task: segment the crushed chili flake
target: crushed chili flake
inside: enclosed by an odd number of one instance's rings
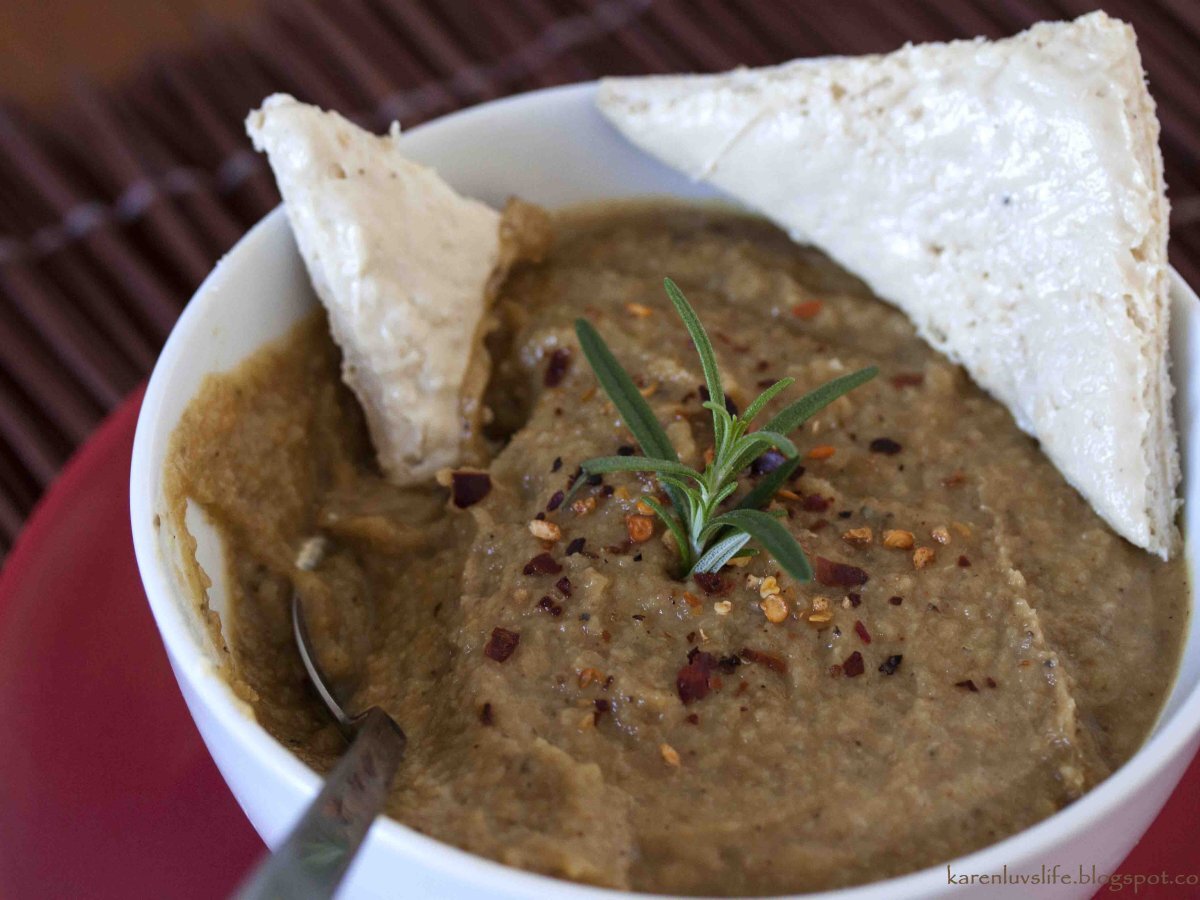
[[[694,725],[698,725],[700,721],[700,717],[696,713],[692,713],[685,717],[685,721],[689,724]]]
[[[461,509],[465,509],[481,501],[490,493],[492,485],[489,474],[485,472],[455,471],[451,473],[451,493],[453,505]]]
[[[684,591],[682,597],[689,607],[696,608],[701,607],[701,602],[695,595],[688,591]]]
[[[861,603],[861,594],[852,592],[847,594],[846,600],[847,599],[851,608],[857,608]]]
[[[995,689],[998,685],[997,683],[991,676],[987,676],[985,684],[986,683],[987,687]]]
[[[749,648],[743,648],[738,654],[743,660],[760,665],[781,674],[785,674],[788,670],[787,662],[779,656]]]
[[[598,725],[602,717],[611,710],[611,703],[608,699],[602,698],[597,698],[593,701],[594,709],[594,723]]]
[[[503,663],[510,657],[517,648],[520,638],[520,634],[497,626],[492,632],[484,650],[485,655],[495,661]]]
[[[864,623],[860,620],[856,620],[854,626],[855,631],[864,644],[871,644],[871,637]]]
[[[555,458],[552,464],[551,469],[551,473],[556,472],[560,470],[563,464],[561,456]]]
[[[548,511],[553,511],[559,508],[563,501],[565,496],[563,491],[559,490],[553,494],[547,504],[546,509]]]
[[[904,657],[900,654],[888,656],[883,663],[879,666],[879,670],[882,674],[890,676],[896,672]]]
[[[553,616],[557,617],[562,615],[563,610],[562,606],[558,604],[549,596],[544,596],[537,602],[537,609],[548,613]]]
[[[863,674],[865,669],[863,657],[859,651],[854,651],[842,663],[843,674],[847,677],[856,677]]]
[[[566,549],[566,556],[571,556],[582,551],[586,543],[586,538],[578,537],[569,542]]]
[[[924,373],[899,373],[891,377],[890,382],[895,388],[915,387],[923,385],[925,378]]]
[[[811,448],[807,454],[808,458],[816,460],[823,460],[828,459],[834,456],[836,452],[836,448],[831,445],[819,445]]]
[[[971,563],[968,557],[964,555],[960,555],[957,561],[957,565],[960,567],[966,568],[971,566]]]
[[[562,571],[562,566],[548,553],[542,553],[535,556],[524,566],[523,574],[528,575],[534,575],[557,574]]]
[[[808,320],[816,317],[821,311],[824,303],[820,300],[811,300],[796,304],[792,307],[791,312],[794,317],[804,320]]]
[[[732,654],[721,657],[718,661],[717,665],[721,672],[728,675],[733,674],[736,669],[742,665],[742,660],[737,654]]]
[[[887,455],[894,455],[902,451],[902,446],[896,441],[886,437],[881,437],[870,441],[869,448],[871,452]]]
[[[487,726],[492,726],[495,720],[491,702],[485,702],[482,706],[479,713],[479,718],[482,725]]]
[[[973,680],[968,679],[955,683],[955,686],[973,693],[979,691]]]
[[[966,477],[964,473],[957,471],[948,476],[942,480],[943,486],[949,488],[956,488],[962,486],[966,481]]]
[[[854,587],[866,584],[870,577],[867,572],[860,568],[846,564],[835,562],[817,555],[814,559],[814,574],[817,581],[822,585],[840,587]]]
[[[828,670],[829,674],[832,678],[838,678],[842,676],[843,670],[841,664],[834,664],[830,665]]]
[[[774,471],[782,466],[787,460],[783,453],[773,448],[766,451],[754,460],[751,464],[751,473],[756,476],[760,476]]]
[[[898,595],[890,596],[887,602],[891,605],[896,606],[900,606],[903,602],[903,597]]]
[[[567,598],[571,597],[572,593],[572,584],[568,577],[564,576],[556,582],[555,586],[562,595]]]
[[[811,494],[803,497],[802,504],[802,508],[808,512],[826,512],[832,504],[832,499],[823,497],[817,494]]]
[[[556,349],[550,354],[544,376],[544,383],[546,387],[556,387],[560,385],[569,369],[571,361],[571,352],[569,348],[562,347]]]
[[[684,706],[700,700],[707,696],[711,688],[710,678],[716,662],[712,654],[700,651],[694,647],[689,651],[687,664],[678,671],[676,682],[677,693]]]
[[[713,596],[723,596],[732,590],[732,584],[717,573],[696,573],[691,577],[706,595]]]
[[[626,516],[627,532],[630,540],[636,542],[645,542],[653,536],[654,528],[654,521],[653,517],[637,514]]]

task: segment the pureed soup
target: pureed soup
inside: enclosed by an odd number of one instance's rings
[[[226,540],[232,608],[225,624],[231,682],[271,733],[318,769],[329,768],[345,744],[309,689],[290,633],[289,596],[298,589],[323,662],[355,709],[379,703],[405,728],[410,744],[388,804],[391,816],[431,836],[512,865],[600,885],[649,891],[738,895],[805,891],[870,881],[933,864],[992,843],[1062,808],[1127,760],[1150,731],[1174,677],[1186,623],[1188,587],[1183,561],[1163,562],[1115,537],[999,406],[917,336],[906,319],[813,249],[797,246],[767,222],[711,207],[638,203],[579,208],[552,216],[553,245],[543,258],[518,265],[501,288],[491,339],[489,465],[402,490],[380,478],[359,410],[338,377],[339,355],[319,314],[233,371],[209,379],[176,430],[166,479],[179,527],[188,498],[201,506]],[[775,406],[846,372],[877,364],[882,374],[829,407],[792,436],[805,460],[771,505],[814,563],[814,581],[796,583],[766,553],[714,575],[678,581],[673,547],[641,498],[660,490],[650,475],[604,474],[567,496],[583,459],[637,451],[582,355],[572,325],[581,315],[594,323],[638,385],[685,463],[701,468],[713,438],[696,352],[661,290],[664,275],[681,285],[713,339],[728,395],[736,406],[785,375],[797,380]],[[296,551],[313,534],[327,539],[327,557],[313,573],[294,568]],[[747,490],[777,461],[766,455],[740,477]],[[513,227],[538,227],[529,209]]]

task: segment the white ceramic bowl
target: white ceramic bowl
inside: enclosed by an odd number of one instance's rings
[[[131,476],[131,514],[136,553],[147,595],[182,692],[207,746],[238,801],[268,845],[277,845],[318,790],[319,777],[265,732],[217,674],[214,654],[179,576],[176,536],[153,523],[163,508],[161,477],[169,435],[206,374],[230,368],[303,316],[316,303],[282,211],[277,209],[241,240],[203,284],[174,329],[150,380],[137,429]],[[407,155],[434,166],[458,191],[497,205],[513,194],[552,207],[581,201],[644,194],[709,197],[714,195],[634,150],[593,109],[594,84],[532,93],[474,108],[417,128],[402,139]],[[1152,821],[1177,783],[1200,740],[1200,629],[1193,615],[1179,677],[1154,734],[1129,763],[1084,798],[1044,822],[988,848],[950,863],[955,874],[1052,871],[1076,878],[1079,871],[1112,872]],[[377,820],[345,884],[345,896],[526,897],[609,897],[613,894],[511,869],[428,838],[390,819]],[[1200,535],[1196,432],[1200,385],[1200,310],[1193,292],[1173,274],[1171,341],[1178,395],[1176,408],[1185,450],[1186,532]],[[852,900],[941,897],[967,892],[972,899],[1026,893],[1029,887],[949,885],[945,864],[896,879],[821,896]],[[209,601],[220,610],[225,599],[217,562],[222,551],[212,532],[196,522],[201,562],[215,579]],[[1060,883],[1038,896],[1088,897],[1097,886]],[[1194,572],[1198,542],[1186,548]]]

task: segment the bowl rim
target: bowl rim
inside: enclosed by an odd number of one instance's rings
[[[149,604],[178,678],[187,682],[224,731],[231,735],[239,755],[249,755],[278,773],[284,786],[312,801],[323,779],[265,730],[208,659],[173,596],[173,590],[152,524],[159,478],[152,466],[156,444],[166,438],[157,431],[167,399],[168,375],[191,343],[202,308],[222,292],[214,290],[231,256],[253,256],[275,231],[288,228],[282,204],[259,221],[231,248],[195,292],[165,342],[147,386],[136,429],[130,473],[130,505],[135,554]],[[1113,814],[1125,800],[1150,784],[1200,732],[1200,682],[1183,698],[1168,719],[1160,716],[1149,737],[1125,763],[1078,800],[1036,824],[971,853],[892,878],[802,896],[808,900],[877,900],[881,896],[933,896],[949,889],[945,874],[948,865],[961,872],[998,872],[1041,847],[1047,854]],[[421,865],[481,890],[496,889],[499,880],[508,891],[531,895],[578,898],[610,898],[617,894],[647,898],[667,896],[589,886],[508,866],[429,837],[384,814],[372,826],[369,841],[385,845],[400,858],[420,859]],[[555,101],[591,103],[598,83],[593,81],[526,92],[469,107],[429,121],[402,133],[409,136],[521,106]],[[1169,268],[1171,295],[1200,307],[1200,299],[1173,267]],[[1187,622],[1196,614],[1196,584]]]

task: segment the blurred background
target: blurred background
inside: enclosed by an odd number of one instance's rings
[[[818,54],[888,51],[907,41],[1012,34],[1038,19],[1070,18],[1100,6],[1135,23],[1164,129],[1162,142],[1174,206],[1172,259],[1186,279],[1199,282],[1200,98],[1192,78],[1200,45],[1200,3],[1192,0],[997,0],[550,0],[109,0],[8,0],[0,11],[0,560],[7,551],[40,494],[101,418],[144,379],[173,321],[214,260],[278,200],[266,166],[250,152],[240,124],[245,112],[270,91],[284,90],[344,113],[377,130],[396,117],[407,125],[506,94],[609,74],[717,70]]]

